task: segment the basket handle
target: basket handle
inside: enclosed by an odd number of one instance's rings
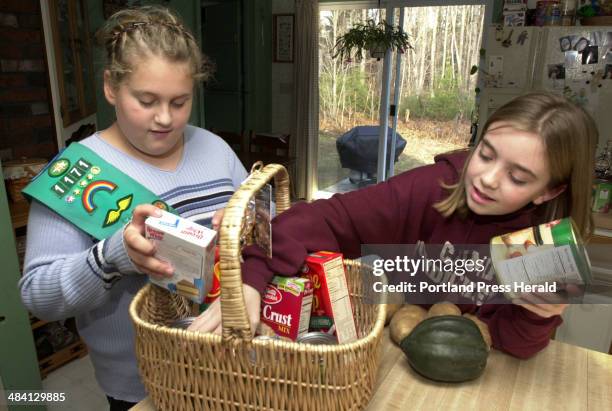
[[[275,198],[277,215],[289,208],[290,204],[289,191],[289,177],[286,169],[280,164],[270,164],[262,168],[262,164],[256,165],[252,169],[248,178],[231,197],[226,207],[221,225],[219,238],[221,279],[220,283],[221,293],[220,298],[222,318],[222,334],[224,340],[241,339],[248,341],[252,339],[250,325],[247,314],[244,300],[242,283],[240,237],[250,199],[266,184],[274,178],[275,184]]]

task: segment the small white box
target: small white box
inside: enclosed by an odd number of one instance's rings
[[[156,258],[168,262],[174,267],[175,271],[173,277],[156,278],[150,277],[152,282],[169,290],[197,302],[201,303],[210,290],[212,283],[216,231],[203,226],[186,219],[162,210],[162,217],[148,217],[145,221],[145,236],[156,244]]]

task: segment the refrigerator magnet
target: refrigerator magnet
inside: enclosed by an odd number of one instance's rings
[[[593,64],[597,64],[598,62],[598,47],[596,46],[588,46],[583,50],[582,55],[582,64],[584,65]]]
[[[566,68],[571,67],[579,67],[581,63],[580,56],[577,51],[568,51],[566,52],[565,53],[565,66]]]
[[[511,46],[512,44],[512,38],[513,32],[514,30],[512,29],[506,39],[502,41],[502,46],[507,48]]]
[[[562,52],[566,52],[571,50],[571,40],[569,36],[564,36],[566,37],[562,37],[559,39],[560,47],[560,51]]]
[[[496,28],[495,35],[496,41],[498,41],[499,42],[503,40],[503,27],[501,26],[497,26]]]
[[[590,33],[591,45],[599,46],[603,46],[605,41],[605,32],[599,31],[595,31]]]
[[[554,80],[566,79],[565,78],[565,68],[563,64],[549,64],[548,67],[548,78]]]
[[[590,42],[589,40],[583,37],[582,37],[578,39],[573,48],[575,50],[579,52],[580,53],[582,52],[589,46]]]

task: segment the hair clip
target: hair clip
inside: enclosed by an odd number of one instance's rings
[[[132,22],[134,23],[130,23],[124,30],[125,31],[130,31],[138,29],[140,27],[141,27],[151,24],[147,22]]]

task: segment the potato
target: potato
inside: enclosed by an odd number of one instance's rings
[[[462,315],[471,320],[477,325],[482,335],[485,342],[489,348],[489,350],[492,345],[492,341],[488,327],[488,325],[481,320],[476,316],[472,314],[466,313]]]
[[[403,305],[393,316],[389,325],[391,338],[398,346],[402,340],[410,334],[416,325],[426,318],[427,311],[421,307],[416,305]]]
[[[387,293],[387,303],[385,325],[388,325],[391,320],[393,316],[404,304],[404,295],[396,293]]]
[[[447,302],[441,302],[433,305],[430,308],[427,315],[427,318],[438,316],[447,315],[454,315],[461,316],[461,310],[454,304]]]
[[[403,304],[396,304],[390,303],[386,305],[386,316],[385,325],[388,325],[391,320],[393,316],[400,308]]]

